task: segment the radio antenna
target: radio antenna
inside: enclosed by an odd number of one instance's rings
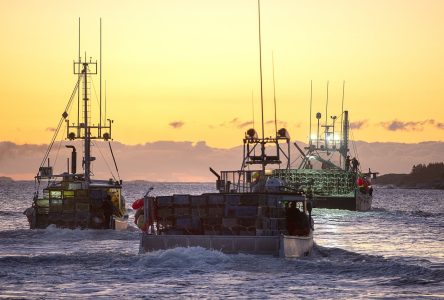
[[[99,134],[101,137],[101,133],[102,115],[102,20],[100,17],[100,51],[99,55],[100,65],[100,97],[99,95],[100,101],[99,102],[100,107],[99,112],[100,110],[99,117]]]
[[[262,133],[262,140],[264,140],[264,120],[263,101],[263,91],[262,72],[262,59],[261,40],[261,29],[260,10],[260,0],[258,0],[258,14],[259,42],[259,53],[260,79],[261,102],[261,113],[262,119],[261,117]]]
[[[344,106],[345,88],[345,80],[343,80],[342,98],[341,115],[341,147],[342,149],[343,134],[344,134],[343,130],[343,126],[344,110]],[[342,164],[342,155],[340,155],[339,157],[340,163],[340,167]]]
[[[79,16],[78,23],[78,62],[79,60],[78,69],[78,73],[80,74],[80,68],[81,56],[80,52],[81,46],[81,20]],[[80,87],[77,92],[78,97],[77,114],[77,124],[81,123],[80,122],[80,89],[81,91]],[[80,129],[77,129],[77,134],[79,137],[80,133]],[[80,77],[80,75],[78,76]]]
[[[264,120],[263,99],[263,92],[262,71],[262,60],[261,39],[261,30],[260,9],[260,0],[258,0],[258,25],[259,31],[258,29],[259,37],[259,49],[260,81],[261,101],[261,118],[262,132],[261,151],[261,155],[262,159],[266,158],[265,157],[265,147],[264,126]],[[265,164],[264,160],[262,163],[262,170],[265,171],[266,162]]]
[[[326,103],[326,108],[325,123],[326,127],[328,124],[327,125],[328,118],[328,108],[329,92],[329,81],[327,81],[327,88]]]
[[[341,115],[341,136],[342,138],[343,131],[342,129],[343,125],[343,121],[344,105],[345,89],[345,79],[343,82],[342,96],[342,100]]]
[[[309,131],[309,141],[310,147],[312,144],[312,136],[311,138],[312,130],[312,81],[311,79],[310,94],[310,105],[309,122],[310,126]]]

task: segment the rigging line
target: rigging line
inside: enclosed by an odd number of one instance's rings
[[[79,77],[73,91],[63,114],[62,113],[62,117],[60,120],[56,130],[54,134],[50,144],[40,165],[40,167],[42,167],[47,159],[54,143],[55,139],[56,139],[61,126],[67,115],[65,117],[66,112],[70,106],[73,100],[79,85],[80,81],[80,77]]]
[[[109,165],[102,152],[99,145],[94,142],[92,144],[98,149],[101,156],[107,167],[109,172],[110,172],[112,177],[113,177],[114,180],[116,180],[116,178]]]
[[[349,129],[350,133],[350,134],[352,138],[352,142],[353,148],[355,155],[355,156],[358,160],[359,162],[359,156],[356,145],[353,133],[352,128]]]
[[[62,142],[64,141],[61,139],[58,144],[58,148],[57,150],[55,159],[53,164],[55,167],[58,159],[58,158]],[[66,128],[64,129],[66,130]],[[66,131],[64,132],[66,133]]]
[[[59,142],[59,144],[56,155],[53,165],[56,166],[60,150],[63,139],[62,138]],[[65,126],[64,132],[63,130],[64,134],[61,136],[66,136],[67,130]],[[68,114],[70,114],[72,110],[72,105],[69,109]]]
[[[117,173],[119,180],[121,179],[120,176],[119,172],[115,158],[111,145],[110,141],[108,141],[109,146],[112,156],[114,163]]]
[[[101,105],[99,103],[98,95],[97,97],[97,92],[95,88],[94,81],[92,77],[90,77],[90,80],[92,84],[94,92],[96,99],[97,105]]]
[[[274,113],[275,133],[277,136],[277,114],[276,101],[275,84],[275,76],[274,59],[274,53],[272,50],[272,60],[273,78],[273,89],[274,107]]]
[[[251,94],[252,104],[252,116],[253,120],[252,118],[253,124],[253,130],[255,127],[255,121],[254,106],[254,102],[253,89],[252,91],[252,96]]]

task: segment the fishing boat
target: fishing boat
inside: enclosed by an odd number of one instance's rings
[[[309,255],[313,246],[313,221],[311,217],[311,200],[303,192],[286,187],[283,181],[270,175],[274,171],[267,166],[290,168],[290,135],[284,127],[276,131],[276,137],[264,137],[264,121],[262,112],[262,135],[260,139],[255,129],[247,130],[244,139],[244,153],[240,170],[222,171],[220,175],[210,167],[210,171],[218,178],[216,184],[219,192],[199,195],[179,195],[148,197],[148,194],[142,199],[135,202],[133,208],[138,209],[139,219],[135,221],[143,231],[140,242],[140,253],[179,247],[193,247],[197,246],[229,253],[243,253],[263,255],[271,255],[289,258]],[[261,82],[261,110],[263,113],[262,66],[260,22],[260,2],[258,1],[260,82]],[[254,165],[259,165],[262,167],[253,169]]]
[[[361,171],[360,164],[355,150],[355,157],[351,158],[351,152],[349,148],[349,118],[348,111],[344,110],[341,115],[341,123],[340,130],[336,131],[335,123],[337,116],[331,116],[331,124],[326,117],[325,122],[322,126],[320,120],[322,116],[320,112],[316,113],[317,125],[317,135],[310,134],[310,141],[303,151],[295,142],[294,145],[300,153],[300,165],[296,168],[291,168],[274,170],[272,175],[285,181],[287,185],[296,190],[302,190],[311,195],[314,207],[320,208],[339,209],[358,211],[367,211],[371,209],[373,194],[371,179],[376,178],[377,172],[372,172],[369,168],[368,172]]]
[[[270,255],[291,258],[309,255],[313,246],[313,226],[311,217],[304,212],[311,209],[304,196],[279,192],[262,193],[235,193],[225,194],[213,193],[198,195],[180,195],[149,197],[144,198],[144,213],[141,217],[151,226],[141,234],[140,253],[169,249],[179,247],[201,247],[226,253],[242,253],[260,255]]]
[[[35,177],[36,188],[32,202],[32,206],[25,211],[31,229],[45,228],[51,225],[64,228],[85,228],[125,230],[128,225],[128,216],[126,212],[124,199],[121,193],[122,187],[122,179],[114,177],[110,179],[103,180],[95,179],[92,170],[92,164],[96,159],[92,154],[92,147],[107,143],[118,175],[118,169],[111,146],[112,134],[112,120],[106,118],[106,111],[102,116],[102,65],[101,61],[102,51],[101,43],[102,39],[100,22],[100,62],[86,59],[86,52],[84,59],[80,55],[80,18],[79,20],[79,57],[73,64],[73,69],[77,79],[72,93],[56,129],[53,137]],[[53,148],[57,148],[57,156],[63,143],[71,152],[67,160],[67,169],[59,174],[54,171],[55,166],[51,165],[49,157]],[[99,73],[100,77],[99,119],[95,125],[93,122],[91,108],[93,76]],[[66,143],[59,142],[58,147],[53,147],[64,122],[66,127]],[[82,172],[77,172],[77,148],[79,144],[83,147]],[[74,104],[77,97],[77,120],[68,120],[69,114]],[[75,143],[76,139],[82,141]]]

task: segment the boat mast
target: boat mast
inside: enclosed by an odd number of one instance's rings
[[[84,135],[85,139],[84,146],[84,155],[85,153],[84,162],[84,177],[87,184],[90,182],[90,174],[91,156],[91,152],[90,146],[91,148],[90,132],[88,124],[88,82],[87,78],[88,74],[88,63],[83,61],[82,66],[83,66],[82,73],[84,84],[84,92],[83,90],[84,98],[83,96],[84,104]]]
[[[81,59],[81,53],[80,55],[81,47],[81,29],[80,16],[79,19],[79,26],[78,31],[79,29],[78,36],[78,60],[80,63]],[[78,90],[77,95],[77,122],[79,125],[80,121],[80,93]],[[77,136],[80,136],[80,132],[81,131],[77,130]],[[80,75],[80,65],[78,65],[78,72]]]
[[[100,47],[99,45],[100,52],[99,56],[100,70],[100,90],[99,103],[100,101],[99,107],[100,105],[99,112],[99,136],[101,136],[102,115],[102,20],[100,17]]]
[[[345,84],[345,80],[343,81],[342,94],[342,98],[341,115],[341,139],[342,137],[343,138],[344,130],[343,132],[344,126],[343,127],[344,112],[344,108]],[[342,166],[342,155],[340,155],[340,164],[338,165]],[[342,138],[341,143],[344,140]],[[342,148],[342,144],[340,146],[340,148]],[[345,164],[344,165],[345,167]]]
[[[275,84],[275,78],[274,61],[274,54],[272,51],[272,61],[273,79],[273,89],[274,107],[274,116],[275,134],[277,137],[277,114],[276,101]]]
[[[340,152],[343,158],[343,168],[345,171],[345,166],[346,158],[348,153],[349,135],[349,125],[348,112],[347,110],[343,112],[344,116],[343,129],[343,144]]]

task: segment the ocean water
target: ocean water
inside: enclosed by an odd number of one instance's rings
[[[248,255],[229,255],[200,248],[180,248],[143,254],[139,254],[139,234],[135,226],[126,232],[57,229],[53,227],[42,230],[29,230],[26,219],[22,213],[31,202],[34,189],[34,182],[0,182],[0,298],[40,299],[79,298],[91,299],[130,298],[209,298],[260,299],[264,298],[291,299],[376,299],[384,298],[431,299],[444,298],[444,191],[433,190],[375,189],[373,207],[371,212],[355,212],[338,210],[314,209],[315,231],[314,237],[316,245],[311,256],[298,259],[282,259],[275,257]],[[198,193],[214,191],[214,184],[155,183],[153,194],[162,195],[177,193]],[[140,198],[151,184],[142,182],[125,183],[124,190],[128,208],[135,199]],[[129,209],[131,222],[135,212]]]

